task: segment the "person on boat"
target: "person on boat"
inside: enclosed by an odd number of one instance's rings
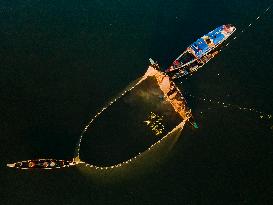
[[[50,167],[54,167],[56,165],[54,161],[51,161],[50,163]]]
[[[43,164],[44,169],[45,168],[49,166],[49,164],[46,160]]]
[[[181,63],[177,60],[176,59],[173,63],[175,67],[179,66],[180,64]]]
[[[31,161],[28,163],[28,167],[31,168],[35,167],[36,163],[35,165],[35,162]]]

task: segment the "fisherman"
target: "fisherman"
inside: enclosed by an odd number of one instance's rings
[[[178,60],[175,60],[173,63],[174,66],[177,67],[181,64],[180,63]]]
[[[44,169],[45,168],[49,166],[49,163],[45,161],[43,164]]]
[[[31,168],[35,167],[36,166],[35,162],[31,161],[28,163],[28,167]]]

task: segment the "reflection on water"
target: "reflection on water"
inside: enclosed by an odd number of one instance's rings
[[[144,122],[154,133],[156,136],[162,134],[162,133],[164,129],[164,125],[162,123],[163,116],[160,116],[152,112],[151,112],[148,117]]]

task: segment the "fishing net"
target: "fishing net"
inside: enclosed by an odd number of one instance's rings
[[[163,138],[182,122],[190,118],[191,114],[181,93],[171,80],[162,73],[150,66],[148,71],[138,82],[115,99],[107,106],[102,109],[88,124],[85,128],[81,136],[76,155],[83,161],[94,166],[109,166],[116,165],[129,160],[135,157],[151,147],[154,144],[158,142]]]

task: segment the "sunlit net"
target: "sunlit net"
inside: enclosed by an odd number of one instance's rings
[[[93,166],[109,168],[119,166],[123,163],[127,163],[145,151],[150,149],[153,145],[161,141],[166,136],[174,130],[178,128],[182,129],[185,121],[192,117],[191,112],[187,107],[184,99],[180,91],[170,79],[165,75],[152,67],[149,68],[145,75],[131,87],[124,91],[121,95],[114,99],[91,119],[82,132],[76,151],[76,155],[75,160],[82,161]]]
[[[188,121],[193,124],[194,122],[192,117],[191,110],[187,107],[186,102],[180,91],[165,73],[160,72],[157,64],[152,64],[148,69],[144,76],[137,81],[115,98],[98,112],[87,124],[84,128],[79,138],[74,158],[68,161],[67,160],[45,159],[28,160],[6,165],[8,166],[23,169],[49,169],[74,166],[81,163],[85,164],[96,169],[108,169],[122,166],[123,164],[127,164],[139,156],[146,151],[151,149],[165,139],[178,131],[183,129],[185,122]]]

